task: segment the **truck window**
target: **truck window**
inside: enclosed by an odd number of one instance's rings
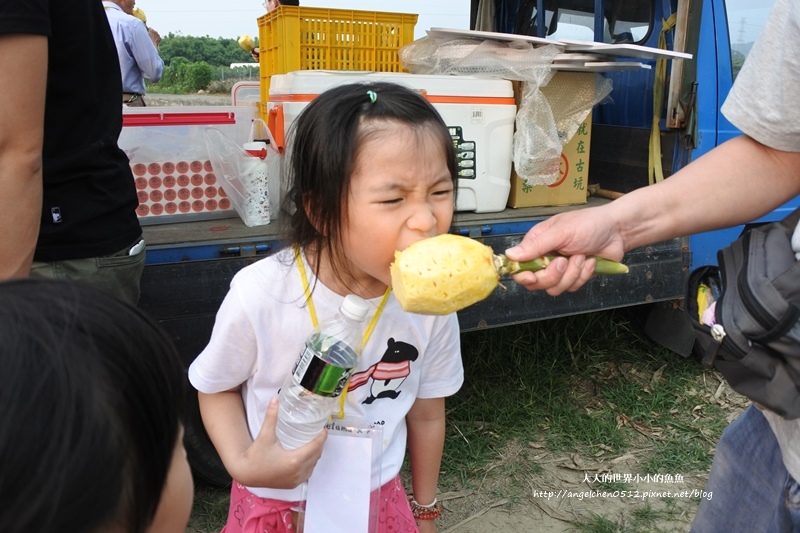
[[[595,39],[594,0],[544,0],[544,35],[539,35],[537,24],[537,0],[523,0],[520,6],[515,27],[514,33],[533,36],[544,36],[565,39],[577,39],[593,41],[601,39]],[[653,10],[653,0],[606,0],[604,10],[603,43],[640,43],[647,39],[652,28]]]
[[[754,43],[760,33],[773,6],[775,0],[767,0],[755,3],[750,0],[725,0],[729,39],[731,50],[732,71],[734,80]]]

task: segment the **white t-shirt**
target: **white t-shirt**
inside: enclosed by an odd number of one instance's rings
[[[242,385],[242,394],[250,433],[252,437],[259,433],[269,401],[283,385],[313,328],[308,308],[305,304],[301,279],[290,248],[243,268],[236,275],[218,313],[209,344],[190,366],[189,379],[196,389],[205,393],[216,393]],[[385,483],[397,475],[404,459],[407,434],[405,417],[417,398],[437,398],[449,396],[458,391],[464,381],[460,350],[460,331],[455,313],[442,317],[418,315],[404,312],[392,294],[388,300],[362,353],[350,383],[345,413],[358,415],[382,428],[384,443],[381,460],[381,480]],[[343,298],[315,279],[306,264],[318,321],[323,321],[337,312]],[[393,380],[394,392],[378,396],[372,375],[381,375],[379,363],[409,361],[407,378]],[[289,490],[248,487],[255,495],[291,502],[300,498],[300,489]],[[367,321],[371,320],[382,298],[368,300],[373,309],[367,314]],[[371,404],[362,403],[372,396]]]
[[[800,106],[797,99],[800,74],[800,3],[790,0],[777,0],[763,29],[743,65],[728,96],[721,109],[723,114],[744,133],[763,144],[778,150],[795,152],[800,151]]]
[[[800,104],[797,99],[800,80],[800,2],[789,0],[777,0],[759,38],[754,45],[735,81],[734,85],[722,108],[724,115],[744,133],[763,144],[782,151],[800,152]],[[787,420],[768,410],[762,410],[779,442],[785,466],[794,479],[800,481],[800,419]]]

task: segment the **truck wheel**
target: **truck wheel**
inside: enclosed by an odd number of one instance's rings
[[[189,463],[196,477],[214,486],[224,487],[230,485],[231,479],[208,436],[204,428],[200,414],[196,390],[192,387],[188,396],[184,442]]]

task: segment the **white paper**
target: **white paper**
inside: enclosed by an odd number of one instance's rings
[[[309,479],[304,526],[304,533],[367,533],[369,526],[370,496],[370,484],[372,457],[372,439],[329,432],[321,457]]]
[[[569,39],[560,39],[560,42],[566,45],[566,51],[576,51],[592,53],[595,52],[609,55],[640,58],[641,59],[656,59],[660,58],[671,59],[691,59],[693,54],[626,43],[613,44]]]
[[[488,39],[508,42],[519,41],[523,41],[539,45],[554,45],[562,48],[566,45],[559,40],[544,38],[534,36],[511,34],[496,32],[433,27],[427,30],[427,35],[434,38],[446,38],[451,37],[471,39]]]

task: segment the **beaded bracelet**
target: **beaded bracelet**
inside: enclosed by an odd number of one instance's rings
[[[413,499],[409,501],[413,516],[417,519],[422,520],[433,520],[442,516],[443,512],[443,506],[436,498],[431,504],[425,505],[421,505]]]

